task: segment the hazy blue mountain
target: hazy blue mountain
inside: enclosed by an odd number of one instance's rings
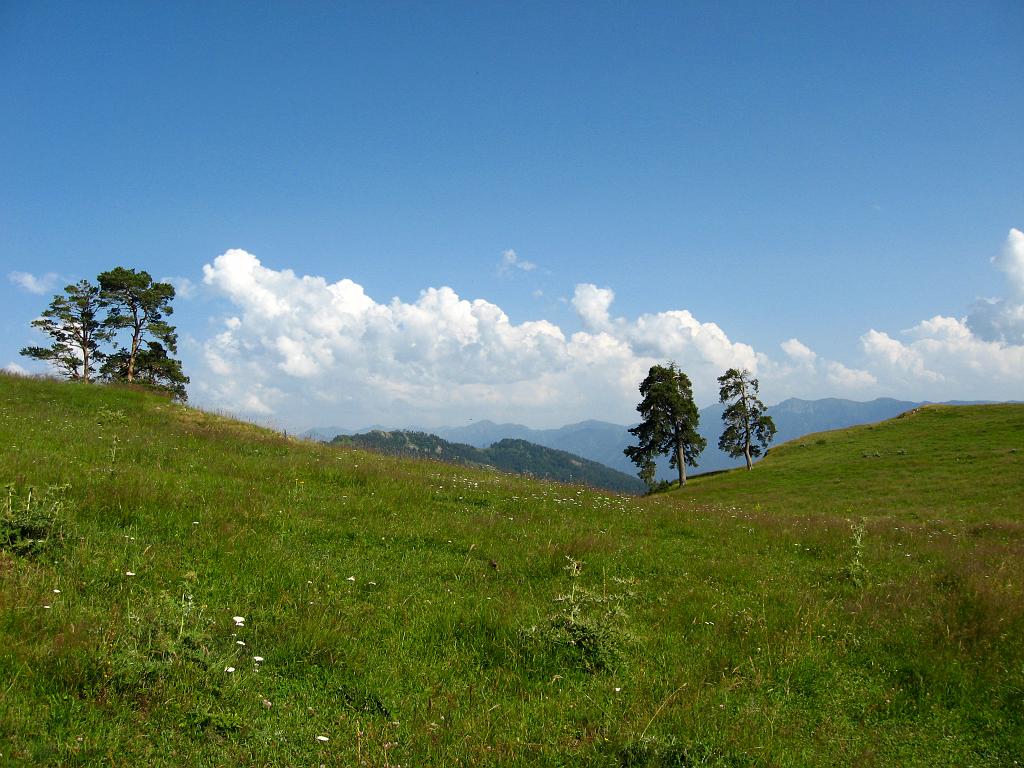
[[[466,427],[433,431],[448,439],[454,439],[457,434],[465,443],[478,444],[463,435],[478,435],[480,448],[496,440],[512,437],[578,455],[635,476],[636,468],[623,453],[624,448],[636,442],[626,426],[595,420],[589,420],[554,429],[536,430],[520,425],[482,422]],[[781,443],[809,433],[829,430],[888,419],[919,405],[919,403],[882,398],[867,402],[830,398],[812,401],[792,398],[768,408],[778,430],[775,443]],[[742,465],[743,459],[733,459],[716,447],[721,433],[724,405],[714,404],[700,411],[700,431],[709,445],[701,456],[695,473],[714,471]],[[659,478],[670,479],[676,476],[665,459],[659,463]]]
[[[623,449],[634,442],[627,426],[596,420],[589,420],[553,429],[534,429],[518,424],[498,424],[485,420],[458,427],[446,427],[424,430],[449,441],[484,448],[504,439],[524,440],[544,447],[568,452],[634,476],[637,468],[623,455]],[[835,429],[892,418],[922,404],[885,398],[864,402],[833,398],[806,400],[791,398],[768,408],[778,430],[776,444],[810,433]],[[721,416],[723,408],[722,404],[715,404],[701,410],[700,431],[709,444],[701,456],[696,473],[709,472],[742,465],[742,459],[732,459],[716,448],[722,427]],[[659,478],[670,479],[675,476],[666,459],[659,463]],[[309,430],[305,435],[316,432],[330,434],[331,428]]]
[[[589,420],[584,422],[568,425],[559,429],[541,430],[541,434],[533,436],[533,440],[543,445],[577,454],[635,476],[637,468],[623,455],[623,449],[631,443],[632,439],[624,426],[595,420]]]
[[[594,420],[590,420],[552,429],[533,429],[519,424],[498,424],[488,421],[481,421],[465,427],[445,428],[429,430],[448,440],[459,441],[483,448],[501,439],[520,439],[549,448],[568,452],[600,463],[631,475],[635,476],[635,468],[622,453],[631,438],[623,425]]]
[[[868,423],[889,419],[921,404],[883,397],[867,402],[862,402],[833,398],[829,398],[811,401],[791,398],[769,408],[769,413],[775,421],[783,441],[813,432],[842,428],[859,423]]]
[[[531,440],[531,436],[538,431],[522,425],[508,423],[500,424],[487,420],[483,420],[457,427],[444,427],[422,430],[452,442],[468,444],[480,448],[485,448],[502,439],[524,439],[535,443],[539,441]]]
[[[327,427],[313,427],[299,434],[300,437],[321,442],[329,442],[339,435],[350,434],[350,430],[346,428],[333,426]]]
[[[356,447],[387,454],[434,459],[452,463],[492,466],[503,471],[530,475],[534,477],[559,481],[579,483],[615,491],[637,493],[646,489],[643,483],[633,475],[617,471],[605,465],[564,451],[552,449],[519,439],[502,439],[485,448],[480,448],[469,444],[452,442],[432,434],[410,431],[386,431],[375,430],[352,435],[338,435],[332,440],[332,444]]]

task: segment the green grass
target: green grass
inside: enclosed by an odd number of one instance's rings
[[[740,470],[695,477],[678,496],[689,501],[753,505],[776,512],[826,513],[851,513],[860,516],[894,515],[905,518],[946,516],[965,521],[989,522],[998,517],[1022,518],[1024,459],[1024,406],[1007,404],[980,406],[930,406],[916,409],[890,421],[806,436],[771,449],[753,471]]]
[[[695,480],[682,491],[638,499],[428,462],[401,460],[302,442],[136,392],[1,376],[0,381],[0,483],[12,484],[1,542],[28,518],[53,522],[31,547],[0,549],[0,762],[31,765],[596,765],[617,766],[762,765],[1012,765],[1024,748],[1024,407],[925,409],[902,420],[810,438],[776,449],[754,470]]]

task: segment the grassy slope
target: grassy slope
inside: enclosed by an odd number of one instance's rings
[[[962,520],[990,520],[1007,516],[1020,518],[1024,464],[1024,407],[1017,405],[984,406],[927,406],[881,423],[809,435],[773,448],[751,473],[742,470],[695,478],[679,496],[694,502],[742,503],[780,512],[814,512],[933,517],[937,514]]]
[[[0,480],[25,488],[66,483],[66,545],[30,560],[0,551],[0,759],[31,764],[222,765],[677,765],[1006,765],[1024,751],[1024,504],[1024,408],[927,411],[870,431],[827,434],[825,445],[779,448],[752,473],[705,479],[678,493],[637,500],[481,471],[389,458],[304,443],[132,392],[1,377],[0,382]],[[939,440],[947,458],[923,449],[933,426],[950,427]],[[847,517],[867,515],[859,557]],[[578,577],[565,570],[567,555],[584,564]],[[604,613],[609,604],[622,605],[624,616]]]

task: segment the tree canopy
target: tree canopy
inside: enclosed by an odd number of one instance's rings
[[[748,370],[729,369],[718,380],[720,387],[720,402],[728,404],[722,415],[725,429],[719,440],[719,448],[733,457],[744,456],[748,470],[752,469],[752,459],[760,456],[774,437],[776,428],[764,405],[758,397],[759,383]]]
[[[641,401],[637,408],[643,419],[641,423],[629,430],[638,440],[638,445],[628,447],[623,451],[639,468],[638,475],[649,485],[653,485],[655,469],[655,456],[666,454],[670,455],[670,466],[678,470],[680,486],[686,483],[686,465],[697,467],[696,459],[706,446],[706,441],[698,432],[699,412],[693,397],[690,379],[672,362],[667,366],[655,365],[650,368],[648,375],[640,385]]]
[[[146,341],[144,346],[139,349],[135,358],[132,382],[141,384],[172,394],[175,398],[184,401],[188,399],[185,386],[191,380],[183,373],[181,361],[170,357],[164,347],[157,341]],[[128,381],[129,358],[127,349],[122,349],[107,356],[102,368],[105,379],[112,381]]]
[[[98,287],[83,279],[77,283],[66,286],[63,294],[55,295],[47,309],[30,324],[52,338],[52,343],[47,347],[29,346],[20,350],[21,355],[48,362],[70,379],[87,382],[91,380],[96,366],[106,357],[99,347],[101,343],[110,339],[111,334],[100,318],[99,313],[102,305]]]
[[[176,354],[176,331],[162,318],[173,313],[171,303],[176,292],[170,283],[154,282],[148,272],[118,267],[102,273],[98,277],[101,301],[109,309],[103,324],[114,332],[124,329],[128,331],[128,344],[120,349],[124,352],[124,366],[119,366],[125,380],[132,383],[135,379],[136,366],[143,342],[147,336],[157,343],[156,348]],[[152,346],[149,355],[154,354]]]
[[[170,393],[180,400],[187,400],[185,386],[190,380],[183,372],[181,362],[170,356],[177,353],[175,328],[164,319],[173,312],[174,287],[170,283],[155,282],[147,272],[118,267],[98,275],[98,286],[84,280],[65,288],[65,293],[55,296],[48,309],[32,324],[54,339],[49,347],[26,347],[20,351],[22,355],[49,362],[62,374],[73,380],[92,381],[98,365],[99,374],[104,380],[138,383]],[[100,346],[105,343],[114,343],[114,350],[106,351]],[[117,343],[120,335],[124,343]]]

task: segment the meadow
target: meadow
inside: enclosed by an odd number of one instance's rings
[[[5,484],[0,537],[0,765],[253,766],[1006,766],[1024,758],[1024,406],[928,407],[891,422],[810,436],[774,449],[754,468],[698,478],[676,491],[638,498],[427,461],[399,459],[303,441],[136,391],[0,375],[0,484]]]

